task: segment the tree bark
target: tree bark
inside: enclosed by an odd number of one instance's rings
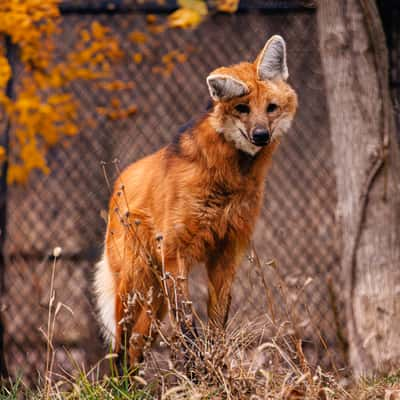
[[[349,358],[351,367],[357,375],[379,371],[385,372],[399,365],[400,359],[400,159],[388,82],[388,57],[384,33],[378,11],[374,0],[319,0],[318,19],[321,55],[324,71],[337,183],[338,205],[338,215],[341,225],[342,255],[341,259],[343,275],[345,283],[342,295],[346,303],[346,315],[349,340]]]

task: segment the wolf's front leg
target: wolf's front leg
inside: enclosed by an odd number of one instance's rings
[[[208,316],[211,327],[218,329],[224,329],[226,325],[228,317],[231,300],[231,288],[235,277],[236,271],[242,257],[243,251],[245,247],[232,242],[219,249],[209,256],[206,266],[208,275],[208,290],[209,294],[208,305]]]
[[[188,280],[189,270],[183,259],[182,261],[178,256],[177,259],[166,261],[166,271],[164,280],[168,298],[168,305],[170,316],[175,324],[179,327],[188,344],[192,345],[197,335],[192,309],[192,304],[189,297],[189,284]]]

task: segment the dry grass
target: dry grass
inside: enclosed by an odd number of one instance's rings
[[[43,332],[48,342],[45,364],[45,374],[35,390],[29,390],[21,380],[3,386],[0,393],[0,399],[11,399],[28,398],[44,400],[51,399],[156,399],[171,400],[230,399],[234,400],[281,399],[396,399],[389,390],[395,390],[399,385],[398,375],[383,379],[363,380],[351,390],[345,390],[343,377],[333,365],[330,372],[323,371],[319,366],[311,365],[304,354],[299,316],[293,313],[293,302],[301,301],[302,288],[298,291],[296,296],[289,296],[284,281],[280,281],[279,296],[272,296],[271,289],[263,279],[267,313],[263,318],[244,324],[234,316],[224,332],[212,329],[194,314],[197,325],[198,334],[190,340],[182,331],[175,314],[169,314],[170,324],[154,321],[154,328],[158,331],[164,350],[164,356],[160,359],[150,345],[146,348],[145,361],[138,371],[130,371],[125,364],[122,376],[118,376],[113,365],[113,354],[108,355],[89,371],[76,364],[76,373],[73,375],[54,373],[54,350],[52,340],[58,312],[63,305],[57,302],[57,295],[51,283],[47,332]],[[262,265],[253,248],[250,260],[262,275]],[[53,282],[59,250],[55,250],[52,271]],[[109,373],[102,374],[104,364],[110,364]],[[279,275],[279,270],[273,262],[267,264]]]
[[[270,400],[281,399],[292,400],[296,399],[391,400],[399,399],[400,373],[385,377],[365,379],[350,384],[350,380],[309,365],[302,351],[300,339],[286,332],[291,330],[289,323],[274,327],[271,321],[260,320],[239,327],[239,321],[234,320],[224,333],[211,331],[206,327],[199,335],[193,348],[192,357],[185,362],[185,339],[179,331],[165,338],[164,345],[169,356],[162,367],[153,357],[151,349],[147,351],[146,360],[139,371],[129,372],[125,368],[123,376],[116,376],[110,367],[110,373],[100,376],[100,365],[112,361],[112,353],[90,371],[84,371],[76,365],[76,372],[73,376],[56,374],[48,370],[49,375],[43,381],[42,386],[32,390],[27,389],[20,380],[13,384],[4,385],[0,391],[0,399],[20,399],[25,398],[45,400],[50,399],[153,399],[173,400],[230,399]],[[265,335],[276,327],[278,330],[274,336]]]

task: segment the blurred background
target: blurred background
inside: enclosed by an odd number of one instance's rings
[[[75,76],[50,87],[40,86],[40,77],[36,76],[41,95],[48,100],[51,93],[70,97],[76,108],[62,111],[74,124],[63,128],[66,135],[53,141],[45,136],[45,166],[12,168],[12,164],[21,165],[21,126],[5,119],[0,123],[3,148],[7,150],[11,179],[1,181],[1,276],[3,284],[1,303],[5,360],[11,374],[34,378],[44,367],[45,338],[41,329],[46,331],[53,248],[62,247],[62,256],[57,262],[55,280],[56,301],[67,305],[57,315],[54,343],[56,347],[56,365],[67,370],[73,368],[72,359],[90,366],[105,354],[93,306],[92,284],[94,265],[101,254],[105,226],[104,217],[109,195],[108,179],[111,183],[120,170],[130,163],[170,142],[182,124],[205,109],[208,99],[205,77],[216,67],[254,59],[270,35],[281,34],[287,42],[289,81],[299,95],[299,108],[293,127],[283,140],[267,180],[264,206],[254,236],[254,246],[262,262],[264,280],[277,292],[277,272],[267,265],[267,261],[274,260],[279,275],[293,294],[303,291],[296,311],[304,333],[306,349],[315,363],[328,363],[320,335],[329,347],[337,367],[346,364],[346,337],[341,293],[342,281],[339,262],[339,234],[336,221],[336,190],[326,96],[319,49],[315,3],[308,1],[241,0],[238,10],[232,14],[210,7],[203,21],[185,19],[174,23],[170,16],[178,5],[173,1],[150,2],[70,0],[61,2],[58,30],[53,42],[54,65],[77,62],[72,55],[78,52],[81,59],[97,56],[100,46],[84,54],[92,44],[112,45],[97,59],[93,74],[75,71]],[[268,312],[260,272],[246,258],[235,282],[231,314],[241,321],[262,316]],[[5,89],[9,99],[18,99],[26,90],[26,80],[32,77],[11,40],[3,42],[4,54],[12,70],[12,78]],[[391,60],[397,60],[400,41],[399,25],[394,23],[400,11],[386,10],[387,2],[382,2],[380,9],[388,38]],[[194,271],[192,293],[199,312],[203,317],[207,293],[202,269]],[[399,99],[399,72],[393,61],[391,75],[394,98]],[[65,103],[58,96],[50,105]],[[55,119],[55,128],[63,123]],[[24,113],[20,104],[19,117]]]

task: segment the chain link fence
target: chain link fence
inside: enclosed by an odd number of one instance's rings
[[[274,260],[287,285],[294,293],[301,289],[305,281],[313,279],[304,289],[302,305],[298,305],[298,314],[306,327],[306,343],[312,351],[315,362],[322,362],[324,352],[315,330],[316,325],[341,364],[343,360],[338,334],[341,329],[337,311],[341,309],[340,294],[341,281],[335,215],[336,198],[326,100],[319,52],[315,10],[298,6],[300,2],[264,2],[264,10],[255,7],[232,15],[213,14],[196,30],[166,30],[153,36],[139,48],[128,39],[130,31],[147,31],[146,11],[124,10],[120,3],[109,12],[94,12],[89,3],[69,1],[63,4],[62,40],[58,42],[57,52],[61,57],[70,51],[81,30],[96,20],[110,28],[122,45],[127,58],[113,69],[115,79],[134,83],[134,88],[107,94],[92,83],[74,83],[71,88],[80,100],[79,116],[82,128],[79,135],[70,139],[67,146],[57,146],[49,152],[50,175],[33,174],[27,186],[12,186],[8,188],[5,251],[6,262],[3,307],[6,357],[11,374],[34,377],[44,369],[46,341],[42,331],[46,331],[52,260],[50,256],[54,247],[62,246],[62,258],[57,262],[55,280],[56,301],[65,304],[57,316],[54,344],[56,351],[56,364],[66,370],[72,369],[74,362],[89,365],[102,357],[106,349],[102,346],[93,308],[92,283],[94,264],[101,253],[105,224],[100,214],[106,209],[109,193],[100,163],[104,161],[109,175],[115,179],[117,165],[121,168],[171,141],[182,124],[205,109],[208,99],[205,77],[216,67],[255,58],[269,36],[280,33],[287,41],[290,82],[299,95],[299,109],[293,127],[280,146],[267,181],[264,207],[254,235],[254,245],[262,261]],[[245,260],[239,272],[233,291],[232,315],[252,319],[266,313],[261,280],[253,264]],[[128,118],[113,121],[95,110],[99,107],[108,107],[116,96],[123,108],[135,104],[139,112]],[[199,270],[192,281],[196,305],[203,316],[206,293],[203,273]],[[185,61],[176,63],[168,74],[156,72],[163,56],[175,50],[185,54]],[[272,271],[266,267],[264,274],[267,282],[273,284],[276,280]],[[138,51],[144,55],[141,64],[133,63],[131,55]],[[18,73],[14,79],[18,90]],[[311,316],[313,324],[306,322]]]

